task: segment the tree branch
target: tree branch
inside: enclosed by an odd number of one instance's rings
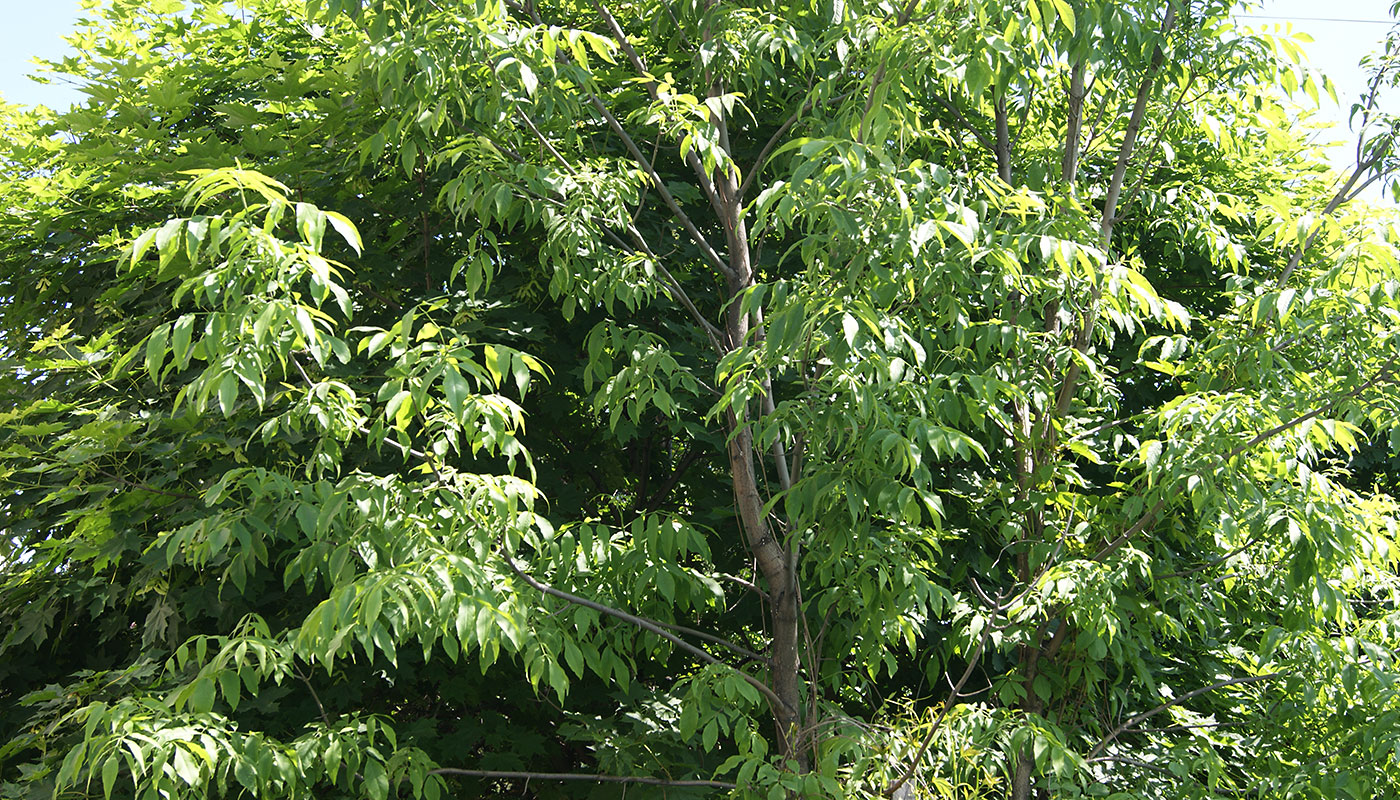
[[[1107,249],[1111,243],[1116,206],[1122,190],[1128,166],[1135,149],[1137,136],[1142,124],[1155,79],[1165,60],[1165,52],[1159,43],[1154,49],[1147,71],[1139,85],[1133,108],[1129,118],[1113,174],[1106,194],[1104,207],[1100,223],[1100,230],[1103,246]],[[1175,5],[1169,4],[1160,31],[1161,36],[1166,37],[1174,28],[1176,11]]]
[[[602,16],[614,39],[627,56],[640,77],[648,77],[650,73],[647,66],[628,40],[625,33],[606,5],[595,1],[594,8]],[[685,160],[695,173],[701,187],[717,213],[723,213],[723,207],[711,178],[706,172],[702,163],[693,150],[685,155]],[[654,84],[648,80],[645,85],[649,95],[655,103],[658,98]]]
[[[145,483],[135,482],[108,471],[99,469],[98,474],[126,488],[178,499],[193,501],[199,501],[202,497],[185,493],[161,489]]]
[[[995,135],[996,139],[995,155],[997,161],[999,177],[1009,185],[1011,181],[1011,164],[1012,158],[1007,101],[1004,94],[994,104]]]
[[[994,626],[988,621],[984,628],[980,640],[963,673],[952,688],[949,696],[931,724],[929,731],[906,769],[898,779],[886,787],[881,793],[885,797],[893,797],[915,774],[922,758],[927,751],[949,710],[961,695],[961,690],[979,664],[987,642]]]
[[[722,351],[717,328],[702,315],[679,283],[663,265],[660,258],[652,250],[634,223],[629,222],[626,229],[637,247],[649,257],[663,279],[663,285],[676,301],[682,305],[706,334],[715,350]],[[572,164],[564,158],[527,115],[517,110],[518,119],[525,124],[540,143],[569,174],[576,175],[577,171]],[[612,239],[619,248],[627,252],[634,252],[634,248],[627,247],[625,243],[605,227],[599,226],[605,237]],[[516,159],[521,163],[527,163],[516,155]]]
[[[738,192],[740,199],[746,196],[747,192],[756,176],[761,172],[767,158],[783,135],[806,113],[816,107],[816,100],[809,99],[802,105],[798,111],[789,116],[763,146],[753,163],[751,170],[746,174]],[[852,90],[830,98],[826,103],[838,103],[855,94],[857,90]]]
[[[1226,464],[1237,456],[1277,435],[1333,410],[1343,401],[1356,396],[1386,379],[1400,359],[1400,354],[1392,356],[1368,379],[1354,388],[1318,407],[1277,425],[1252,437],[1225,454],[1223,460]],[[1130,527],[1122,534],[1097,552],[1091,559],[1097,561],[1113,553],[1152,522],[1166,505],[1169,499],[1181,490],[1177,488],[1163,496]]]
[[[659,621],[654,621],[658,626],[704,640],[726,648],[748,660],[766,664],[769,660],[764,656],[740,646],[718,636],[684,626],[666,623]]]
[[[681,788],[711,788],[725,790],[733,790],[737,788],[736,784],[720,781],[698,780],[678,780],[658,778],[577,773],[556,773],[460,769],[454,768],[438,768],[428,771],[428,775],[449,775],[454,776],[521,780],[562,781],[586,781],[591,782],[633,784]]]
[[[1354,397],[1384,380],[1394,367],[1400,354],[1392,356],[1367,380],[1346,393],[1311,411],[1307,412],[1258,434],[1230,451],[1225,458],[1227,462],[1243,452],[1278,434],[1332,410],[1344,400]]]
[[[1363,190],[1377,179],[1375,176],[1358,187],[1356,182],[1381,159],[1378,152],[1370,158],[1358,160],[1352,172],[1340,188],[1335,193],[1312,226],[1309,232],[1277,279],[1276,286],[1282,288],[1300,265],[1305,253],[1322,230],[1322,219],[1332,214],[1345,203],[1353,199]]]
[[[976,128],[966,116],[949,101],[935,95],[933,99],[947,110],[981,144],[995,155],[996,145],[994,141]]]
[[[664,629],[660,623],[628,613],[556,588],[542,582],[523,572],[510,556],[502,552],[501,557],[513,573],[532,588],[540,592],[618,619],[650,632],[668,641],[707,664],[722,666],[732,670],[757,689],[777,708],[786,708],[785,704],[772,689],[762,682],[741,670],[716,658],[706,651],[688,643]]]
[[[1082,135],[1083,105],[1087,93],[1085,87],[1085,73],[1086,67],[1084,59],[1075,61],[1071,69],[1071,78],[1067,102],[1067,126],[1065,140],[1065,151],[1062,158],[1061,179],[1066,185],[1073,185],[1078,174],[1080,151],[1080,140]]]
[[[1134,716],[1119,725],[1099,742],[1086,757],[1086,761],[1092,761],[1116,738],[1142,721],[1172,707],[1186,702],[1198,696],[1227,686],[1251,684],[1290,674],[1292,670],[1285,670],[1248,677],[1225,679],[1204,687],[1192,691],[1180,697],[1167,701],[1152,709]]]
[[[635,161],[642,167],[657,189],[658,193],[691,239],[701,251],[703,257],[722,275],[727,278],[731,276],[733,271],[712,247],[666,186],[665,182],[655,168],[638,147],[636,143],[599,97],[591,94],[590,99],[594,107],[613,131],[617,134]]]

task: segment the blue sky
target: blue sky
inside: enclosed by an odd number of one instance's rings
[[[1328,118],[1345,123],[1346,111],[1364,86],[1365,77],[1356,64],[1361,55],[1374,50],[1387,31],[1391,0],[1329,0],[1324,4],[1314,0],[1265,0],[1259,8],[1239,19],[1242,24],[1257,26],[1284,24],[1291,21],[1295,28],[1310,33],[1316,41],[1306,48],[1312,66],[1329,75],[1337,86],[1341,107],[1324,100],[1323,112]],[[57,83],[45,86],[28,81],[24,76],[35,69],[29,58],[36,56],[59,58],[68,48],[62,37],[71,30],[81,13],[78,0],[0,0],[0,10],[5,11],[6,24],[0,27],[0,96],[11,102],[62,107],[81,100],[83,96],[72,87]],[[1336,155],[1339,162],[1344,156],[1344,150]],[[1347,138],[1340,131],[1335,138]]]
[[[74,25],[81,13],[78,0],[0,0],[0,9],[4,9],[6,22],[0,26],[0,93],[7,101],[29,105],[44,104],[53,107],[62,107],[81,100],[82,95],[70,87],[58,84],[40,85],[24,78],[26,74],[34,71],[34,65],[29,61],[33,57],[60,58],[68,48],[62,37],[73,30]]]

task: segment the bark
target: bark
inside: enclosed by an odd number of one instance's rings
[[[1011,144],[1006,96],[1002,95],[995,104],[995,121],[996,155],[998,166],[998,175],[1005,182],[1009,184],[1011,180]]]
[[[1071,72],[1071,81],[1068,94],[1065,150],[1062,160],[1062,181],[1068,186],[1072,186],[1077,177],[1079,165],[1080,146],[1083,118],[1083,105],[1086,94],[1085,83],[1085,64],[1082,60],[1075,63]]]
[[[733,489],[746,542],[767,585],[771,613],[770,685],[778,700],[773,709],[780,755],[796,760],[800,769],[807,769],[805,754],[798,744],[800,728],[800,597],[796,577],[796,554],[784,546],[767,523],[755,465],[753,430],[744,410],[728,414],[729,439],[728,452]],[[751,318],[737,298],[754,284],[748,235],[735,177],[732,172],[714,181],[723,207],[723,217],[729,253],[727,288],[730,301],[726,321],[727,344],[731,349],[743,346],[751,337]]]

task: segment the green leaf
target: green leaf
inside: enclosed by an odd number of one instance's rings
[[[104,761],[101,772],[101,776],[104,798],[111,798],[113,790],[118,773],[119,767],[119,761],[118,756],[114,753]]]
[[[389,780],[388,775],[383,766],[377,761],[371,760],[364,764],[364,776],[363,791],[372,800],[386,800],[389,792]]]
[[[176,367],[182,370],[188,365],[191,353],[190,348],[195,317],[191,314],[184,314],[179,317],[172,328],[171,349]],[[149,370],[149,352],[148,354],[148,372]]]
[[[230,370],[223,373],[218,386],[218,400],[221,411],[225,417],[231,416],[236,402],[239,382],[236,374]]]
[[[324,213],[326,220],[342,237],[357,255],[362,255],[363,242],[355,225],[345,216],[333,211],[328,211]]]
[[[194,713],[207,713],[213,708],[216,687],[214,679],[208,676],[201,676],[194,681],[190,695],[189,708]]]
[[[168,352],[167,342],[171,329],[170,323],[163,323],[152,332],[147,341],[145,355],[145,368],[152,380],[159,382],[160,376],[160,369]]]

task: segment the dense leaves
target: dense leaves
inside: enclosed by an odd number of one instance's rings
[[[1373,797],[1397,792],[1396,505],[1389,496],[1400,415],[1400,232],[1392,215],[1355,199],[1394,169],[1393,123],[1376,98],[1397,77],[1397,44],[1372,57],[1354,172],[1328,174],[1292,119],[1332,89],[1300,66],[1299,38],[1235,28],[1229,3],[1195,0],[630,5],[249,0],[241,4],[113,1],[92,9],[60,71],[91,98],[65,113],[5,107],[0,230],[3,566],[0,570],[0,794],[19,797],[365,797],[682,795],[908,797]]]

